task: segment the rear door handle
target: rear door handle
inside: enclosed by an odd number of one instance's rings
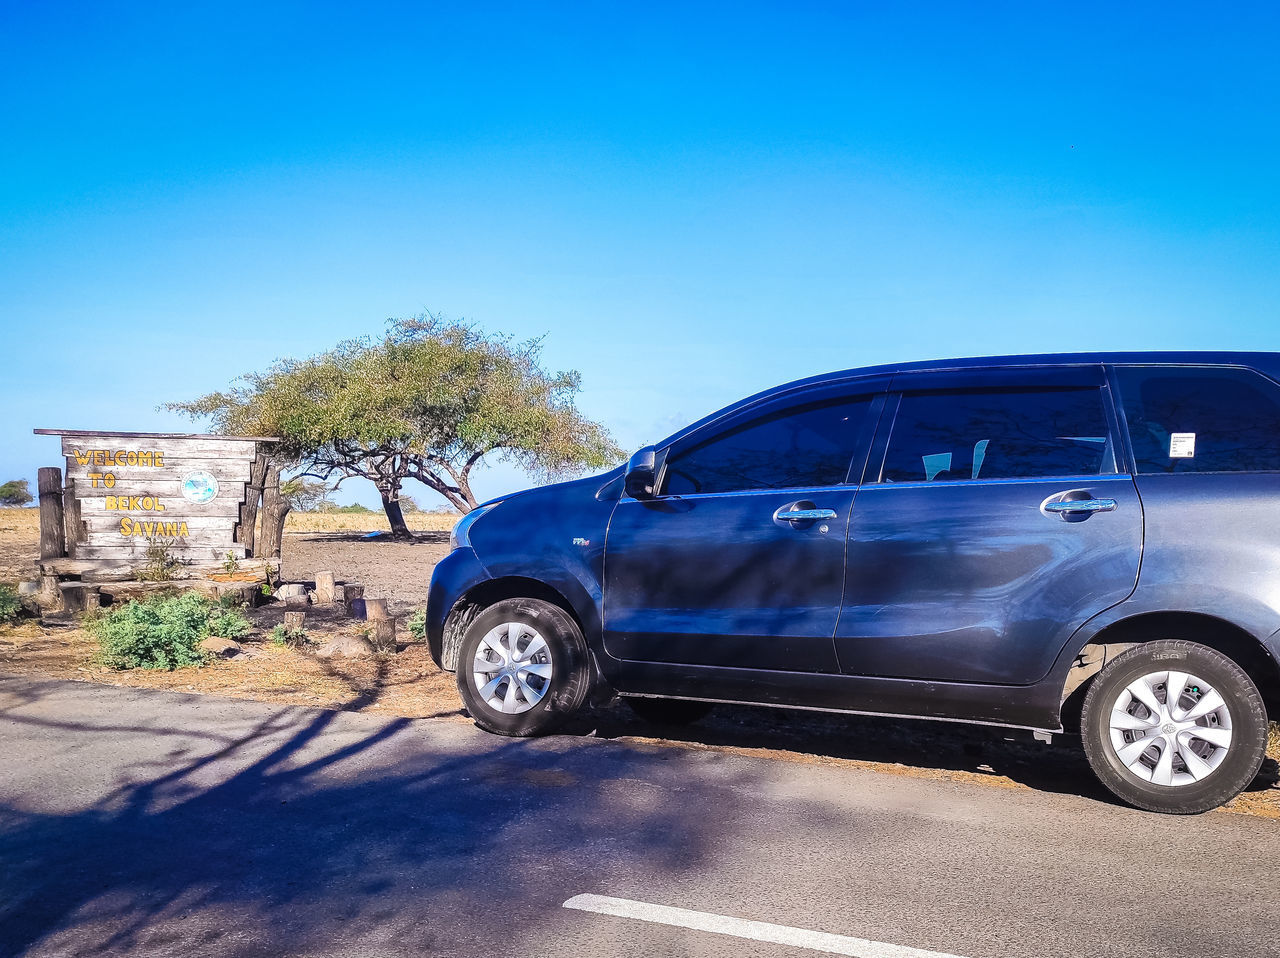
[[[788,511],[781,511],[775,514],[775,519],[791,522],[810,521],[832,519],[836,518],[837,514],[835,510],[814,508],[815,509],[795,509]]]
[[[1117,507],[1117,500],[1107,498],[1091,498],[1078,500],[1062,500],[1050,502],[1044,505],[1045,511],[1056,514],[1108,512],[1115,511]]]

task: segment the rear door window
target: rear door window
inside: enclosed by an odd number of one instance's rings
[[[872,402],[871,398],[841,399],[788,409],[753,420],[687,448],[674,450],[664,470],[662,494],[677,495],[720,493],[753,490],[834,486],[845,482]]]
[[[1086,388],[1008,389],[903,394],[890,436],[882,476],[884,482],[936,482],[1100,475],[1115,472],[1115,460],[1100,389]]]
[[[1243,369],[1199,367],[1115,367],[1138,474],[1280,471],[1280,386],[1255,372]]]

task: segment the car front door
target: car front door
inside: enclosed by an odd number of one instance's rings
[[[1101,366],[901,375],[896,378],[850,529],[845,595],[835,643],[842,671],[858,675],[975,683],[1027,685],[1046,675],[1067,637],[1089,618],[1128,597],[1135,588],[1142,548],[1143,518],[1140,500],[1117,446],[1118,427]]]
[[[623,497],[614,511],[607,534],[604,567],[604,647],[612,657],[635,662],[830,673],[838,672],[833,641],[844,581],[845,538],[860,474],[883,397],[883,381],[878,392],[864,383],[859,392],[840,391],[800,397],[710,424],[665,450],[655,498],[640,500]]]

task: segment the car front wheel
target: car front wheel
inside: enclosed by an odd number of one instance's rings
[[[1101,782],[1120,799],[1141,809],[1172,814],[1192,814],[1207,811],[1230,801],[1252,782],[1264,760],[1268,718],[1258,688],[1236,662],[1208,647],[1187,641],[1163,640],[1135,646],[1108,664],[1092,682],[1083,705],[1081,728],[1088,761]]]
[[[461,697],[476,724],[487,731],[512,736],[528,736],[546,732],[578,709],[587,695],[590,677],[588,652],[577,622],[559,606],[537,599],[508,599],[487,608],[471,623],[460,649],[456,678]]]

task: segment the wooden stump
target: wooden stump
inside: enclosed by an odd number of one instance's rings
[[[304,625],[306,613],[297,611],[286,611],[284,614],[284,625],[286,629],[291,632],[301,631]]]
[[[383,652],[393,652],[397,651],[395,619],[391,618],[383,618],[379,619],[372,619],[373,629],[371,640],[376,651]]]
[[[101,606],[101,597],[97,587],[83,583],[73,582],[61,583],[59,587],[64,612],[80,613],[96,609]]]
[[[342,588],[343,594],[343,603],[349,616],[359,619],[365,619],[364,597],[364,586],[359,583],[344,583]]]
[[[62,472],[58,467],[41,467],[38,471],[38,485],[40,524],[40,559],[63,558],[66,554],[66,539],[64,519]]]
[[[49,575],[41,575],[39,582],[39,588],[36,599],[40,608],[50,611],[60,611],[62,607],[62,594],[59,587],[60,583],[57,576]]]
[[[319,605],[332,605],[335,599],[336,587],[334,573],[330,571],[321,571],[316,573],[315,581],[316,587],[315,602]]]
[[[389,616],[386,599],[365,599],[366,616],[369,621],[387,620]]]

